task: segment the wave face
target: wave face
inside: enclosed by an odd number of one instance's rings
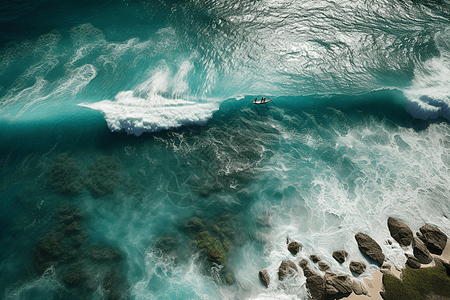
[[[300,1],[212,1],[130,0],[61,2],[52,0],[0,3],[0,123],[0,292],[4,299],[308,299],[303,273],[279,281],[276,273],[282,260],[298,261],[316,253],[337,273],[348,274],[356,281],[370,276],[378,267],[360,253],[353,238],[356,232],[366,232],[379,242],[390,263],[402,268],[405,263],[404,249],[391,239],[386,224],[388,216],[400,219],[416,231],[424,224],[436,225],[449,236],[450,137],[450,1],[442,1]],[[350,260],[363,261],[369,266],[363,275],[355,279],[347,267]],[[344,248],[352,258],[342,265],[336,262],[330,253]],[[286,248],[286,238],[302,243],[301,252],[294,257]],[[272,281],[267,289],[261,284],[257,271],[265,267]],[[262,97],[273,98],[272,103],[256,106],[250,101]]]

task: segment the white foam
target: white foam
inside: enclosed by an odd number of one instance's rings
[[[408,104],[407,110],[413,117],[424,120],[429,119],[434,119],[440,117],[450,120],[450,91],[448,87],[450,86],[450,53],[448,53],[448,47],[439,47],[439,43],[437,43],[439,49],[441,53],[440,57],[433,58],[427,61],[422,65],[418,65],[415,70],[414,78],[410,87],[404,90],[405,96],[410,100]],[[444,40],[448,40],[449,33],[443,33],[436,37],[437,41]]]
[[[78,105],[100,111],[104,114],[108,125],[111,131],[119,131],[123,130],[129,134],[133,134],[139,136],[145,132],[152,132],[179,127],[185,125],[193,124],[204,125],[212,117],[212,113],[219,108],[216,103],[200,103],[178,99],[167,99],[158,95],[154,95],[150,100],[133,96],[133,91],[122,91],[117,94],[114,101],[105,100],[97,103],[82,103]]]

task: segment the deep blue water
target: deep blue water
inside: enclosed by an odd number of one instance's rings
[[[403,249],[395,242],[388,246],[389,233],[386,224],[389,215],[402,220],[416,232],[423,224],[433,224],[450,235],[450,203],[448,197],[450,178],[450,56],[449,1],[380,1],[375,3],[320,1],[21,1],[0,4],[0,270],[0,290],[2,299],[307,299],[304,275],[300,274],[282,282],[276,277],[281,260],[297,261],[317,253],[334,271],[362,281],[378,268],[361,255],[352,236],[361,230],[377,240],[391,263],[401,268],[406,260]],[[366,261],[369,267],[362,276],[355,278],[348,269],[349,260]],[[330,253],[344,248],[351,256],[345,264],[336,263]],[[302,251],[294,257],[286,248],[286,238],[301,243]],[[258,271],[266,267],[272,282],[267,290],[258,279]],[[250,101],[263,96],[274,100],[269,104],[256,106]]]

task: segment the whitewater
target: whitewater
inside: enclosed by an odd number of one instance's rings
[[[450,1],[288,1],[105,0],[85,1],[24,0],[0,4],[0,286],[1,299],[309,299],[302,272],[281,281],[277,274],[281,262],[288,259],[296,263],[316,253],[336,273],[345,274],[360,282],[379,268],[359,252],[354,236],[357,232],[367,233],[380,244],[389,262],[399,268],[405,265],[404,249],[390,237],[386,219],[393,217],[403,221],[415,232],[424,224],[434,225],[450,236]],[[358,278],[349,269],[349,260],[365,261],[368,267]],[[334,250],[347,250],[348,261],[340,265],[331,255]],[[294,255],[287,250],[286,239],[301,243],[301,252]],[[257,273],[265,267],[272,282],[266,289]],[[274,100],[266,105],[253,105],[251,101],[263,97]]]

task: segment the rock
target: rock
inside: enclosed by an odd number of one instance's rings
[[[308,266],[308,261],[306,259],[302,259],[299,263],[299,266],[302,268],[304,276],[308,278],[308,277],[312,276],[317,275],[316,273],[312,272]]]
[[[368,290],[366,288],[362,283],[355,280],[354,279],[351,283],[351,287],[353,291],[356,295],[366,295],[368,294]]]
[[[328,265],[325,263],[321,261],[321,262],[318,263],[319,269],[320,270],[324,272],[330,269],[329,265]]]
[[[83,186],[81,178],[80,171],[74,160],[68,157],[67,153],[61,153],[56,159],[50,171],[49,176],[49,181],[51,186],[58,192],[62,194],[71,194],[79,192],[83,189]]]
[[[268,273],[266,269],[263,269],[259,271],[259,275],[261,280],[263,283],[265,287],[269,287],[268,286],[270,282]]]
[[[81,219],[82,215],[80,211],[76,208],[67,203],[66,203],[56,209],[55,212],[56,218],[59,223],[63,225],[68,225],[72,223]]]
[[[388,226],[391,236],[403,247],[409,246],[412,243],[413,239],[413,233],[411,229],[403,222],[399,220],[389,217],[388,220]]]
[[[123,299],[122,295],[121,294],[121,289],[123,280],[120,278],[118,270],[114,268],[111,268],[110,270],[106,272],[105,276],[103,279],[103,287],[105,290],[105,294],[107,295],[106,299],[109,300],[116,300]]]
[[[313,300],[321,300],[325,298],[326,294],[326,292],[325,281],[323,277],[317,274],[312,275],[306,278],[306,286],[309,291]]]
[[[407,258],[407,260],[406,264],[410,267],[414,269],[419,269],[421,267],[421,263],[415,257],[408,254],[405,254]]]
[[[418,236],[424,243],[430,252],[433,254],[441,255],[446,245],[447,241],[447,236],[435,226],[427,225],[425,225],[420,228],[420,233],[421,231],[422,235]]]
[[[335,258],[340,264],[344,263],[348,255],[348,252],[344,250],[337,250],[339,251],[334,251],[332,254],[333,258]]]
[[[300,259],[299,265],[302,269],[308,265],[308,261],[306,259],[302,259],[301,261]]]
[[[383,264],[385,257],[379,244],[368,235],[363,233],[359,233],[355,235],[355,238],[358,244],[360,251],[372,260],[374,261],[380,266]]]
[[[321,258],[314,254],[312,254],[311,256],[310,254],[310,259],[315,263],[319,262],[320,260],[321,262]]]
[[[120,175],[120,165],[116,163],[114,159],[108,156],[103,156],[98,159],[94,164],[90,166],[84,175],[84,179],[86,187],[90,190],[95,197],[99,197],[111,194],[113,194],[115,189],[119,183]]]
[[[288,250],[294,255],[295,255],[299,252],[301,247],[300,244],[294,241],[292,242],[290,242],[288,246]]]
[[[352,283],[350,279],[347,275],[338,275],[331,273],[326,273],[324,278],[326,287],[326,293],[329,295],[346,295],[351,293],[352,291]]]
[[[70,288],[75,288],[81,286],[85,278],[84,277],[81,270],[79,269],[73,269],[66,272],[66,273],[63,277],[63,281],[69,289]]]
[[[381,269],[384,269],[391,270],[391,267],[393,267],[389,264],[384,263],[381,267]]]
[[[363,262],[361,262],[351,261],[349,267],[350,271],[358,274],[362,274],[365,270],[366,268],[366,264]]]
[[[193,231],[196,232],[200,230],[204,227],[204,225],[200,218],[196,217],[192,217],[184,224],[184,228],[189,231]]]
[[[199,232],[196,236],[197,240],[193,242],[196,246],[209,256],[212,261],[220,264],[225,265],[227,260],[227,251],[231,248],[231,243],[224,237],[211,236],[210,231]]]
[[[282,262],[279,268],[278,275],[280,281],[284,279],[287,275],[292,274],[294,274],[294,269],[297,273],[298,271],[297,267],[294,262],[288,261],[282,261]]]
[[[420,239],[416,238],[414,238],[413,243],[413,251],[414,255],[421,264],[427,264],[431,263],[433,259],[429,251],[425,245]]]

